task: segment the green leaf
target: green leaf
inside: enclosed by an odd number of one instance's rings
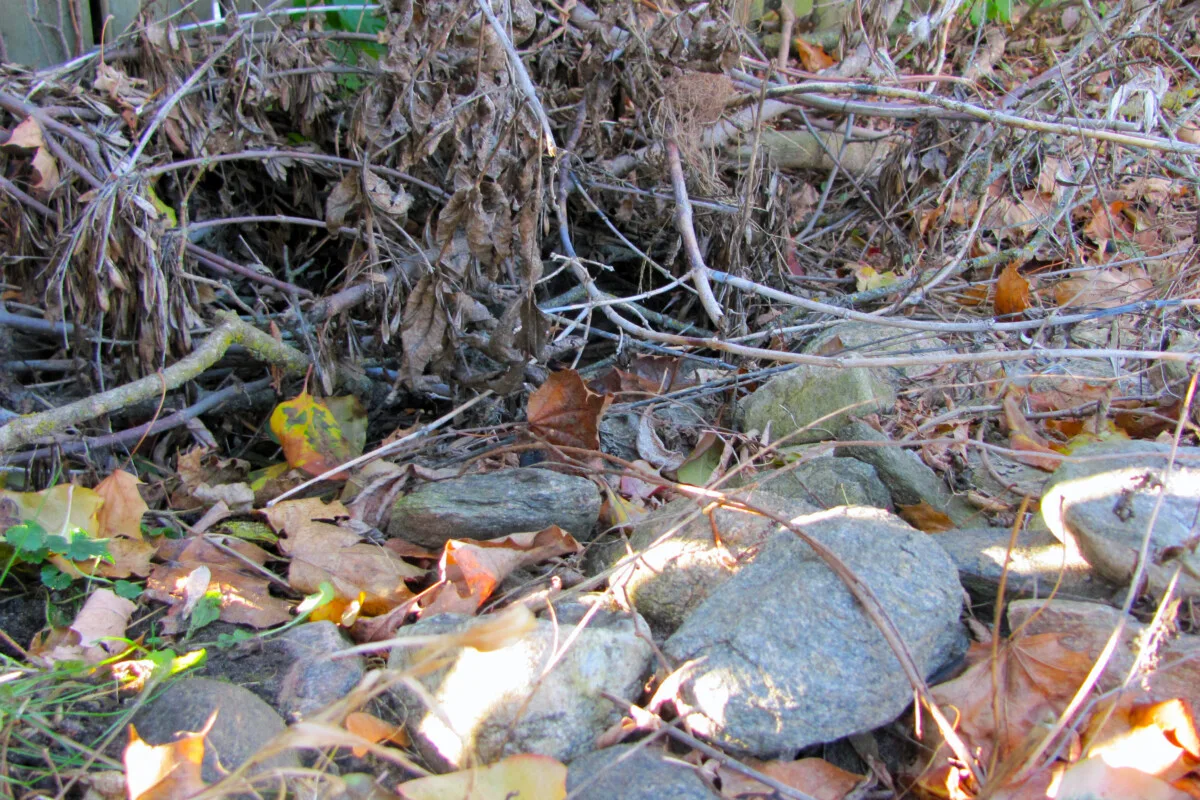
[[[42,567],[40,575],[41,581],[44,585],[53,590],[63,590],[69,587],[72,581],[71,577],[54,566],[47,564]]]
[[[235,629],[232,634],[228,633],[220,633],[217,640],[217,647],[223,649],[228,649],[248,640],[255,638],[256,634],[246,630],[240,629]]]
[[[35,521],[29,521],[19,523],[8,528],[4,535],[5,541],[18,551],[38,551],[43,549],[46,543],[47,534],[43,527]],[[19,553],[24,558],[24,552]]]
[[[317,609],[326,605],[334,599],[336,595],[336,591],[333,585],[329,581],[324,581],[319,584],[318,592],[308,595],[304,599],[299,605],[296,610],[298,616],[309,614]]]
[[[140,597],[143,592],[143,588],[132,582],[125,580],[117,580],[114,585],[113,590],[120,597],[131,600],[135,600]]]
[[[77,529],[70,532],[68,545],[65,550],[61,551],[66,558],[73,561],[85,561],[97,558],[112,561],[107,544],[107,539],[91,539],[86,532]]]
[[[222,601],[220,590],[211,590],[206,593],[196,604],[191,613],[187,635],[188,639],[196,632],[215,621],[219,618]]]

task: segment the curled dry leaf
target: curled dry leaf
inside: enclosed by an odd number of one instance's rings
[[[607,397],[589,390],[578,372],[569,369],[550,374],[546,382],[529,396],[527,415],[530,431],[536,436],[556,445],[595,450],[599,449],[599,422],[608,402]]]
[[[5,146],[34,150],[32,164],[35,175],[30,187],[41,193],[49,194],[58,186],[60,179],[57,163],[46,147],[43,130],[35,118],[29,116],[13,130]]]
[[[438,286],[434,277],[427,275],[421,278],[413,288],[405,304],[401,334],[404,357],[404,375],[410,386],[415,386],[425,369],[443,350],[445,336],[448,329],[448,320],[439,298]]]
[[[440,576],[444,587],[422,611],[423,616],[449,612],[473,614],[490,596],[503,579],[517,568],[538,563],[557,556],[579,553],[583,548],[573,537],[557,526],[551,526],[539,532],[520,533],[493,540],[450,540],[446,542],[439,566]]]
[[[1005,397],[1003,403],[1006,422],[1010,432],[1009,444],[1012,450],[1022,451],[1012,456],[1015,460],[1052,473],[1062,462],[1062,456],[1050,447],[1049,442],[1037,432],[1021,411],[1020,402],[1014,393],[1010,392]]]
[[[1068,307],[1075,306],[1091,308],[1111,308],[1153,296],[1154,286],[1146,271],[1138,265],[1120,268],[1096,269],[1075,277],[1068,278],[1055,284],[1053,293],[1056,304]]]

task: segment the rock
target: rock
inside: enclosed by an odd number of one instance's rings
[[[1099,656],[1122,614],[1119,609],[1096,603],[1055,599],[1049,602],[1042,600],[1019,600],[1009,605],[1008,618],[1011,629],[1028,624],[1024,629],[1026,635],[1059,633],[1062,645],[1076,652],[1086,653],[1093,662]],[[1155,652],[1153,669],[1144,677],[1134,680],[1129,690],[1142,702],[1159,702],[1179,698],[1189,701],[1194,709],[1200,702],[1200,636],[1181,634],[1164,640]],[[1146,642],[1148,626],[1126,615],[1120,641],[1098,683],[1098,692],[1107,692],[1122,685]]]
[[[661,749],[652,746],[619,745],[585,754],[568,765],[567,791],[574,800],[612,800],[617,797],[626,800],[719,800],[722,796],[701,779],[695,769],[677,760],[669,759]]]
[[[1067,599],[1088,599],[1106,602],[1113,598],[1118,588],[1093,574],[1091,567],[1074,548],[1067,548],[1047,531],[1021,531],[1011,552],[1006,584],[1006,597],[1047,597],[1058,581],[1060,570],[1063,578],[1055,596]],[[956,529],[933,535],[958,566],[960,582],[980,601],[995,600],[1003,571],[1011,533],[1008,528],[976,528],[972,529]]]
[[[799,365],[794,369],[773,377],[740,403],[739,410],[743,429],[764,432],[770,424],[770,439],[775,442],[787,436],[789,445],[834,439],[834,433],[852,417],[884,411],[895,405],[895,391],[891,384],[874,371],[862,368],[822,368]]]
[[[219,780],[225,771],[230,771],[238,767],[286,728],[283,718],[265,702],[245,688],[228,682],[207,678],[192,677],[176,682],[135,716],[133,723],[140,737],[149,744],[160,745],[173,741],[177,733],[200,731],[215,708],[219,712],[205,740],[205,753],[202,769],[202,779],[209,784]],[[299,767],[300,763],[295,750],[288,750],[271,757],[259,769]],[[270,785],[260,787],[268,794],[274,793]]]
[[[623,592],[632,606],[648,621],[655,634],[664,638],[674,632],[689,614],[718,587],[752,561],[777,526],[768,518],[721,509],[714,510],[712,517],[721,538],[721,547],[714,541],[713,524],[708,517],[698,514],[699,507],[694,500],[683,498],[671,502],[652,515],[636,523],[630,536],[630,547],[642,557],[611,576],[610,585],[614,591]],[[739,495],[740,499],[788,517],[815,511],[815,507],[759,490]],[[622,548],[615,551],[618,560],[627,554]]]
[[[350,642],[334,623],[323,620],[300,625],[285,632],[275,643],[286,649],[293,661],[282,681],[276,706],[288,720],[300,720],[348,694],[365,675],[364,659],[358,656],[333,661],[331,654],[350,646]]]
[[[994,452],[987,453],[987,461],[991,468],[984,464],[984,458],[980,450],[972,448],[968,450],[967,458],[972,487],[986,494],[1016,507],[1026,495],[1035,498],[1041,497],[1050,474],[1045,471],[1009,458],[1002,454]]]
[[[561,609],[558,620],[538,619],[536,628],[514,644],[484,653],[468,647],[448,653],[449,665],[417,678],[436,704],[437,712],[429,711],[415,692],[401,685],[392,691],[406,712],[408,730],[423,756],[441,770],[456,770],[470,765],[491,763],[510,754],[535,753],[569,761],[591,750],[596,737],[621,718],[622,710],[600,695],[603,691],[628,701],[636,700],[651,666],[652,648],[646,623],[639,616],[602,609],[578,634],[571,620],[585,611],[576,603],[578,614],[572,614],[570,605]],[[474,618],[447,614],[424,619],[399,631],[399,638],[455,633],[475,624]],[[397,647],[389,658],[389,668],[403,670],[414,666],[417,650]],[[544,676],[557,650],[574,635],[571,645]]]
[[[945,340],[925,332],[898,329],[893,327],[857,321],[845,321],[827,328],[807,343],[803,349],[806,354],[829,356],[865,357],[889,355],[922,355],[950,352],[951,348]],[[878,370],[879,374],[887,376],[892,383],[898,383],[905,378],[913,379],[931,374],[941,368],[942,364],[903,367],[890,367]]]
[[[1142,542],[1159,499],[1163,499],[1154,522],[1145,574],[1147,591],[1159,598],[1178,569],[1177,593],[1191,598],[1200,594],[1200,561],[1195,552],[1195,523],[1200,505],[1200,448],[1180,447],[1170,476],[1163,475],[1170,446],[1144,441],[1113,441],[1080,447],[1071,454],[1078,459],[1065,462],[1052,475],[1041,503],[1042,516],[1050,530],[1060,541],[1073,542],[1098,574],[1119,585],[1127,584],[1134,574]]]
[[[784,497],[801,500],[818,508],[830,508],[838,506],[870,506],[892,511],[892,496],[873,466],[853,458],[826,456],[811,459],[792,467],[781,469],[776,473],[759,476],[759,483],[764,489]]]
[[[922,462],[916,454],[899,446],[839,446],[835,451],[835,456],[852,457],[872,465],[891,493],[893,501],[899,505],[914,505],[925,503],[944,513],[958,526],[965,526],[977,519],[979,513],[968,501],[953,494],[933,470]],[[868,441],[886,443],[891,441],[886,436],[862,421],[854,421],[840,428],[836,437],[842,441]]]
[[[440,548],[449,539],[492,539],[519,532],[534,531],[556,524],[578,538],[586,538],[599,517],[600,496],[595,484],[586,479],[542,469],[511,469],[426,484],[393,502],[387,535],[434,549]]]
[[[691,728],[732,752],[761,758],[790,757],[801,748],[869,730],[894,720],[911,702],[912,690],[893,652],[862,607],[832,570],[792,532],[774,533],[754,561],[712,592],[665,644],[664,651],[679,662],[677,703]],[[921,672],[927,676],[966,649],[960,618],[962,591],[953,562],[935,540],[881,510],[843,507],[816,513],[794,520],[811,536],[831,549],[875,594],[897,628]]]

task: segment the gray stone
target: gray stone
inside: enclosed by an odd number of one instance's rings
[[[510,469],[425,484],[394,502],[388,527],[388,535],[434,549],[439,548],[449,539],[492,539],[519,532],[534,531],[557,525],[578,538],[586,538],[599,517],[600,496],[595,484],[587,479],[542,469]]]
[[[1080,447],[1053,474],[1041,503],[1042,515],[1051,532],[1061,541],[1074,544],[1099,575],[1118,585],[1127,584],[1134,574],[1149,522],[1154,519],[1145,571],[1146,591],[1159,598],[1178,570],[1177,593],[1190,597],[1200,596],[1200,558],[1196,553],[1196,521],[1200,514],[1200,448],[1179,447],[1175,465],[1169,475],[1165,473],[1168,445],[1142,441],[1113,441]]]
[[[795,466],[760,476],[758,480],[763,488],[781,496],[801,500],[820,508],[830,508],[838,506],[870,506],[892,511],[892,495],[879,477],[874,467],[854,458],[824,456],[805,461]]]
[[[140,737],[149,744],[160,745],[173,741],[178,733],[200,731],[214,710],[218,711],[216,719],[205,739],[205,753],[201,775],[205,782],[212,783],[220,779],[224,773],[237,768],[286,728],[283,718],[264,701],[243,687],[215,679],[195,677],[182,679],[171,686],[136,715],[133,723]],[[260,769],[298,767],[300,763],[295,750],[286,750],[264,762]],[[259,787],[268,791],[268,786]]]
[[[714,591],[663,646],[667,655],[679,661],[677,704],[691,728],[732,752],[764,758],[789,757],[803,747],[874,729],[895,719],[910,703],[913,692],[894,653],[861,605],[825,562],[793,533],[786,531],[773,535],[753,562]],[[924,675],[929,675],[966,648],[959,617],[963,598],[954,563],[933,538],[878,509],[841,507],[794,520],[810,537],[829,548],[876,595]]]
[[[282,681],[276,706],[288,720],[299,720],[346,696],[361,680],[365,673],[364,658],[357,656],[334,660],[332,654],[349,647],[351,643],[335,624],[326,620],[299,625],[287,631],[277,640],[278,646],[284,647],[293,660]]]
[[[719,800],[722,796],[711,788],[697,773],[695,769],[677,760],[669,759],[661,749],[652,746],[618,745],[587,754],[568,764],[567,790],[575,800],[612,800],[617,797],[626,800]]]
[[[668,637],[714,590],[753,560],[777,526],[769,518],[721,509],[714,510],[711,518],[697,513],[699,508],[694,500],[683,498],[671,502],[652,515],[636,522],[630,536],[630,547],[641,557],[613,575],[609,582],[614,591],[623,592],[632,606],[649,622],[656,635]],[[740,499],[787,517],[816,510],[812,505],[759,490],[736,495]],[[720,542],[714,541],[714,524],[720,535]],[[618,559],[626,555],[622,548],[615,551]]]
[[[952,351],[946,341],[927,332],[897,329],[889,326],[856,321],[844,321],[828,328],[806,343],[804,353],[825,356],[865,357],[889,355],[933,355]],[[879,370],[880,374],[888,376],[894,384],[906,378],[914,379],[928,375],[942,368],[941,362],[928,365],[893,367]]]
[[[1033,466],[1027,465],[996,452],[987,452],[985,464],[983,452],[972,447],[967,454],[968,465],[971,472],[971,484],[974,489],[1011,505],[1018,505],[1025,495],[1036,498],[1042,495],[1050,473]]]
[[[895,389],[875,371],[862,368],[825,368],[800,365],[794,369],[773,377],[740,403],[739,410],[743,429],[764,432],[770,425],[770,439],[774,442],[787,437],[788,443],[799,444],[834,439],[834,433],[852,417],[885,411],[895,404]]]
[[[914,505],[925,503],[946,514],[957,526],[969,525],[979,517],[979,513],[968,501],[953,494],[932,469],[923,463],[917,455],[909,450],[890,444],[888,437],[861,421],[854,421],[840,428],[836,437],[842,441],[865,441],[885,443],[880,446],[838,446],[834,455],[855,458],[873,466],[891,493],[893,501],[900,505]]]
[[[620,719],[623,711],[601,695],[603,691],[627,701],[635,701],[651,668],[652,648],[646,623],[636,615],[602,610],[581,627],[540,618],[535,628],[513,644],[485,652],[466,647],[446,653],[447,666],[416,676],[437,708],[430,711],[417,693],[401,685],[392,691],[406,713],[408,730],[424,758],[444,771],[481,763],[491,763],[511,754],[534,753],[569,761],[591,750],[596,737]],[[474,618],[447,614],[422,620],[397,632],[400,638],[456,633],[477,623]],[[392,651],[388,667],[403,670],[416,666],[417,649],[400,647]],[[556,650],[570,639],[571,643],[555,662]]]
[[[932,534],[956,563],[961,582],[974,596],[983,601],[994,600],[1004,571],[1006,554],[1009,558],[1006,581],[1006,598],[1021,597],[1046,598],[1057,584],[1056,598],[1073,599],[1112,600],[1118,588],[1094,574],[1091,567],[1073,547],[1069,549],[1045,530],[1026,530],[1019,533],[1015,544],[1009,554],[1010,530],[1006,528],[976,528],[972,529],[955,529],[941,533]]]

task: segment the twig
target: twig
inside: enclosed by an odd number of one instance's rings
[[[720,321],[724,314],[713,292],[708,276],[709,271],[701,253],[694,229],[692,211],[688,196],[678,147],[674,141],[667,141],[666,152],[672,180],[676,203],[675,221],[691,266],[691,275],[701,303],[713,324],[719,327]]]
[[[53,434],[71,426],[161,394],[165,390],[171,390],[194,378],[217,362],[233,344],[242,344],[255,356],[290,373],[304,372],[310,363],[304,355],[240,320],[235,314],[224,312],[220,323],[197,349],[164,370],[105,392],[41,413],[18,418],[0,428],[0,453],[10,451],[39,437]]]
[[[869,94],[931,103],[981,121],[1030,131],[1105,141],[1120,145],[1195,156],[1200,155],[1200,146],[1143,135],[1135,135],[1062,123],[1041,121],[993,110],[943,97],[905,89],[863,83],[847,84],[818,81],[786,86],[775,86],[767,90],[768,97],[776,98],[797,95],[817,95],[825,93],[852,93]]]
[[[213,164],[241,160],[264,160],[286,159],[330,164],[352,168],[362,168],[362,161],[321,153],[316,153],[305,151],[268,149],[270,150],[247,150],[234,153],[227,153],[176,161],[155,167],[149,167],[139,172],[143,177],[150,178],[170,172],[192,167],[205,168]],[[399,170],[377,165],[371,164],[367,167],[380,174],[389,176],[421,188],[444,200],[449,200],[449,195],[439,188]]]
[[[13,465],[25,464],[57,454],[66,455],[101,450],[120,445],[134,443],[143,437],[153,435],[185,425],[189,421],[222,406],[225,402],[239,395],[245,395],[270,387],[271,378],[264,378],[242,385],[230,386],[210,394],[188,407],[158,420],[115,433],[58,444],[53,447],[40,448],[6,455],[4,459],[6,464]]]
[[[782,797],[792,798],[792,800],[817,800],[812,796],[807,794],[743,764],[739,761],[709,745],[664,720],[657,714],[603,690],[601,696],[613,703],[634,719],[652,717],[656,726],[654,732],[660,731],[667,736],[716,760],[731,771],[736,772],[772,788]]]
[[[550,123],[526,68],[502,25],[491,9],[490,0],[477,0],[478,5],[498,38],[506,53],[518,85],[528,100],[532,110],[542,128],[548,155],[555,158],[558,150]]]

